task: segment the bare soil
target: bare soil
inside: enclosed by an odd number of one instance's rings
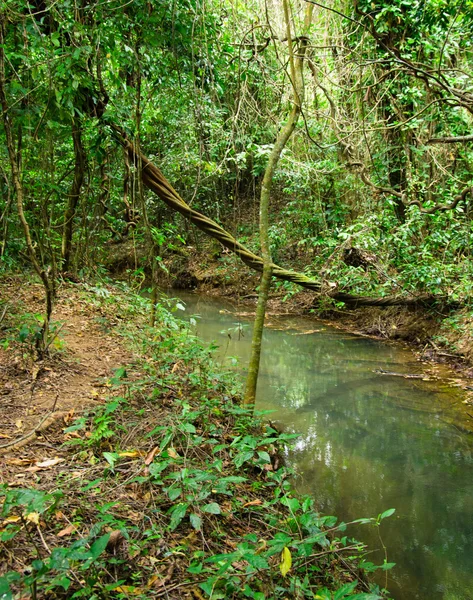
[[[32,444],[45,442],[46,433],[39,435],[42,428],[56,419],[68,423],[85,409],[102,402],[110,393],[107,382],[117,368],[133,362],[134,358],[113,331],[120,321],[118,317],[107,312],[101,304],[91,302],[91,294],[83,295],[83,286],[68,284],[61,287],[51,320],[58,333],[50,347],[48,356],[41,360],[36,360],[32,342],[19,343],[18,334],[25,319],[34,322],[34,315],[40,315],[43,309],[42,288],[37,284],[26,283],[20,278],[11,278],[0,282],[1,299],[8,303],[4,320],[1,324],[0,335],[6,343],[0,347],[0,454],[10,453],[23,445],[25,440]],[[29,435],[39,426],[34,436]]]

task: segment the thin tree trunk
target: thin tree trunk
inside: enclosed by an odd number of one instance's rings
[[[29,226],[24,211],[24,192],[22,183],[20,170],[21,158],[18,154],[20,148],[15,152],[12,121],[9,115],[9,108],[5,91],[6,83],[5,70],[4,37],[5,25],[2,21],[0,24],[0,103],[2,110],[7,149],[9,157],[11,169],[13,186],[15,190],[17,205],[17,210],[20,222],[22,226],[30,260],[35,270],[42,282],[45,290],[46,312],[42,330],[42,334],[37,346],[38,351],[41,355],[47,347],[47,340],[49,332],[49,323],[52,312],[54,296],[54,289],[49,274],[41,265],[37,257],[33,243]]]
[[[283,150],[294,130],[300,114],[304,93],[304,88],[302,68],[307,45],[307,37],[301,36],[299,46],[297,60],[294,59],[292,43],[291,23],[289,13],[288,0],[283,0],[284,15],[286,24],[286,34],[289,53],[289,60],[293,90],[293,106],[287,122],[280,130],[268,161],[262,184],[260,199],[260,238],[263,266],[254,325],[250,360],[243,404],[254,404],[255,400],[260,361],[265,315],[272,277],[272,263],[269,239],[269,205],[274,174]],[[313,4],[308,4],[306,10],[304,29],[306,33],[310,25],[313,9]]]
[[[82,125],[79,117],[72,118],[72,135],[75,161],[73,181],[68,199],[67,207],[64,216],[64,220],[61,255],[62,261],[61,271],[64,273],[70,269],[71,256],[72,250],[73,223],[83,183],[86,164],[86,156],[82,140]]]

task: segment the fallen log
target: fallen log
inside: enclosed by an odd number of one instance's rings
[[[422,380],[427,378],[431,379],[432,377],[425,374],[412,374],[393,372],[388,371],[381,369],[374,369],[373,372],[379,374],[388,376],[392,376],[399,377],[407,379],[422,379]]]
[[[112,128],[118,136],[119,141],[128,151],[130,158],[141,172],[143,182],[146,187],[155,193],[167,206],[181,214],[206,234],[220,242],[226,248],[238,256],[244,264],[259,272],[263,271],[263,263],[262,258],[252,252],[239,242],[227,231],[210,218],[189,206],[167,180],[158,167],[154,164],[130,142],[119,128],[112,124]],[[381,307],[415,305],[450,304],[447,298],[435,296],[428,294],[413,296],[390,296],[375,298],[354,295],[334,290],[329,293],[324,292],[321,283],[312,279],[301,273],[285,269],[273,263],[272,268],[273,277],[293,283],[320,295],[332,297],[335,301],[343,302],[352,307],[364,306],[373,307]]]

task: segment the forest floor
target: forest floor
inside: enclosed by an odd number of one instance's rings
[[[112,376],[114,370],[133,361],[133,354],[123,346],[112,330],[119,322],[119,316],[109,317],[101,304],[91,303],[83,288],[69,285],[59,290],[59,297],[52,316],[52,325],[57,334],[51,341],[51,352],[42,360],[35,359],[34,343],[36,333],[39,329],[38,321],[44,308],[41,285],[32,283],[25,284],[24,278],[11,278],[1,284],[2,298],[6,303],[5,323],[16,324],[17,335],[0,347],[0,393],[2,400],[0,407],[0,418],[3,442],[0,446],[0,453],[7,448],[8,440],[14,440],[27,435],[37,424],[55,414],[70,420],[83,409],[102,402],[109,391],[106,383]]]
[[[363,558],[363,546],[343,536],[347,525],[313,511],[313,501],[295,496],[281,458],[286,444],[294,437],[263,424],[251,410],[240,407],[238,386],[233,375],[222,373],[209,353],[165,307],[158,307],[158,326],[147,327],[146,301],[112,285],[63,284],[53,316],[53,333],[48,357],[38,361],[33,346],[42,307],[41,287],[22,278],[1,279],[1,314],[0,386],[2,418],[0,435],[0,597],[6,600],[33,598],[187,598],[191,599],[309,597],[331,598],[336,589],[344,597],[359,593],[358,598],[382,598],[375,587],[371,594],[361,566],[370,571],[375,567]]]

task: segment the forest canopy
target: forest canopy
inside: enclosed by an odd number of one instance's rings
[[[141,239],[148,249],[145,261],[155,274],[167,249],[195,244],[195,233],[175,211],[164,205],[142,184],[142,156],[156,165],[192,209],[214,221],[255,255],[261,253],[256,220],[262,179],[279,132],[291,117],[293,76],[290,57],[301,58],[304,92],[294,133],[282,151],[271,192],[268,235],[273,263],[316,283],[316,291],[342,302],[350,296],[372,298],[400,297],[409,302],[432,295],[463,303],[469,300],[471,281],[470,239],[472,112],[471,52],[473,4],[461,1],[328,2],[300,1],[289,4],[289,31],[285,23],[283,3],[275,1],[236,2],[179,0],[172,2],[21,2],[4,0],[1,5],[0,98],[2,106],[0,204],[0,254],[5,270],[25,262],[32,265],[45,284],[50,312],[56,274],[95,270],[112,244]],[[314,11],[307,31],[302,22],[309,3]]]

